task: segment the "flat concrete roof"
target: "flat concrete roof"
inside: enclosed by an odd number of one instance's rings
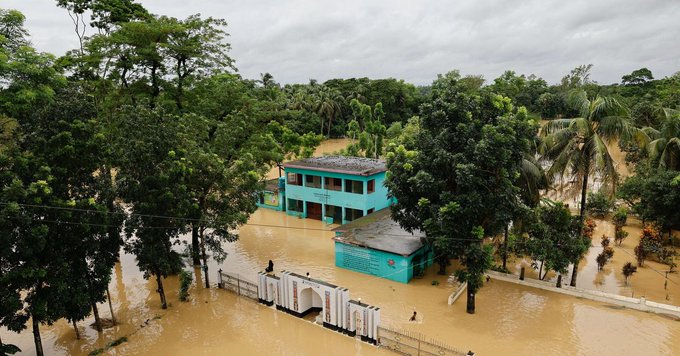
[[[370,176],[387,170],[385,160],[357,157],[335,156],[322,156],[320,157],[314,157],[288,162],[283,164],[284,168],[294,168],[311,170],[328,172],[341,173],[351,175]]]
[[[398,223],[391,218],[391,213],[390,208],[386,208],[373,213],[336,228],[332,230],[342,234],[333,238],[335,241],[356,246],[374,249],[407,257],[420,249],[423,245],[422,240],[426,235],[420,231],[416,231],[412,234],[401,228]]]

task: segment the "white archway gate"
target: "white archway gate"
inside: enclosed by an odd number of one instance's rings
[[[313,279],[291,272],[283,271],[280,277],[262,272],[258,274],[258,296],[259,302],[270,306],[275,304],[277,309],[284,311],[295,316],[302,317],[311,312],[320,311],[323,322],[323,326],[352,336],[359,335],[365,342],[377,343],[378,335],[378,327],[380,323],[380,309],[354,300],[350,300],[348,289],[336,286],[317,279]]]

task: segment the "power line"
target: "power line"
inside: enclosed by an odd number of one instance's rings
[[[198,222],[203,226],[208,227],[212,227],[209,220],[201,219],[189,218],[173,216],[119,212],[101,211],[89,209],[32,204],[16,203],[15,204],[22,207],[33,208],[51,209],[67,211],[84,212],[102,214],[118,215],[140,217],[145,217],[163,219],[167,219],[179,221]],[[332,232],[332,229],[315,228],[255,223],[246,223],[241,226],[276,228],[300,230],[328,232]],[[31,219],[37,222],[60,223],[78,225],[76,224],[115,228],[120,228],[120,225],[111,225],[86,223],[62,220],[52,221],[41,219]],[[140,226],[135,229],[178,229],[181,227],[175,226]],[[482,240],[471,238],[450,237],[445,239],[452,241],[464,241],[481,242]],[[398,234],[382,233],[379,235],[398,237],[415,237],[411,234]],[[529,245],[531,242],[514,241],[513,245]],[[554,243],[552,247],[560,248],[562,244]],[[14,203],[0,202],[0,205],[10,205]],[[599,247],[594,244],[589,247]]]

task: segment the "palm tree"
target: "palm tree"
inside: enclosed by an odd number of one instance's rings
[[[327,136],[330,137],[332,122],[340,113],[341,110],[339,102],[343,99],[338,91],[321,84],[315,92],[314,99],[314,110],[321,120],[321,128],[320,132],[323,136],[324,119],[327,119]]]
[[[665,119],[663,121],[659,130],[651,127],[646,127],[642,129],[646,145],[646,149],[652,164],[657,165],[659,169],[680,170],[680,110],[664,108]]]
[[[594,173],[603,180],[603,186],[610,186],[613,193],[617,179],[617,174],[615,164],[610,154],[607,143],[620,138],[629,140],[633,135],[633,128],[624,108],[616,99],[597,95],[593,98],[589,98],[584,90],[578,90],[570,95],[570,100],[579,113],[580,117],[565,119],[556,119],[547,124],[541,132],[544,139],[542,148],[543,154],[543,159],[553,163],[548,170],[548,177],[568,177],[576,183],[574,189],[580,188],[581,199],[580,212],[581,222],[585,219],[586,198],[589,180]],[[574,261],[571,286],[575,286],[576,280],[578,261]]]

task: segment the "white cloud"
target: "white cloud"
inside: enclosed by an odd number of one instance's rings
[[[212,0],[141,0],[142,4],[154,13],[180,17],[195,13],[227,19],[232,52],[242,76],[255,79],[261,72],[271,72],[280,83],[305,82],[312,77],[321,81],[336,77],[395,77],[419,84],[428,84],[439,74],[456,68],[467,74],[482,74],[489,80],[509,69],[528,74],[533,73],[555,83],[574,66],[594,63],[593,78],[602,83],[618,82],[621,76],[643,66],[651,69],[658,78],[680,71],[680,49],[676,38],[680,30],[680,2],[675,0],[574,0],[570,1],[438,0],[346,0],[342,1],[298,0]],[[76,38],[68,15],[51,0],[3,0],[3,7],[20,9],[27,17],[27,25],[35,45],[41,50],[59,54],[76,46]]]

